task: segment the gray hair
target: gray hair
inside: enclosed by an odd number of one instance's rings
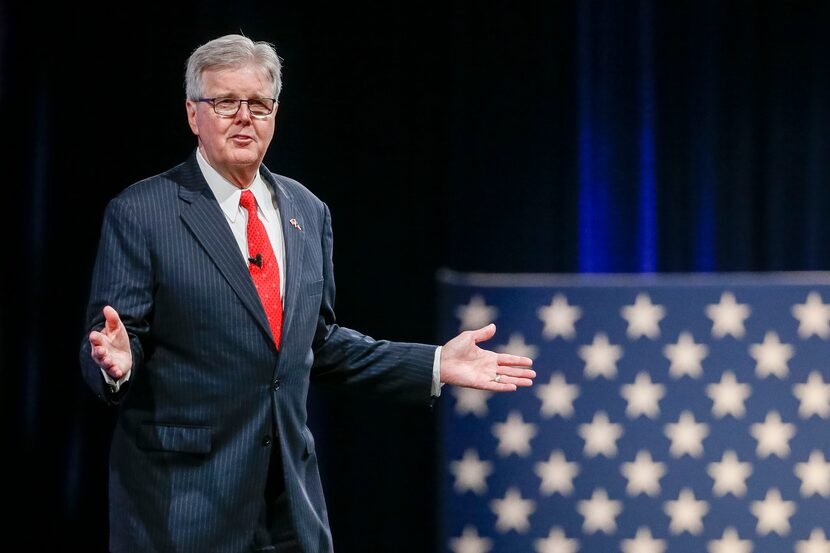
[[[251,65],[261,68],[273,84],[273,90],[274,98],[278,98],[281,90],[281,61],[273,44],[261,41],[255,42],[245,36],[231,34],[214,39],[195,49],[188,59],[186,66],[185,87],[187,98],[194,100],[201,98],[203,94],[202,74],[206,70],[212,69],[235,68]]]

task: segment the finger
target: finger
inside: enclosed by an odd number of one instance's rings
[[[111,355],[107,354],[102,359],[99,365],[102,369],[108,373],[111,377],[117,380],[121,378],[125,373],[119,366],[116,362]]]
[[[91,358],[100,366],[104,357],[108,351],[102,346],[92,346],[90,353]]]
[[[496,331],[496,326],[492,323],[488,325],[477,330],[472,331],[473,337],[475,343],[479,343],[488,340],[494,336]]]
[[[92,331],[89,336],[89,341],[92,347],[99,346],[103,346],[105,343],[105,338],[100,332],[96,331]]]
[[[110,360],[108,360],[108,363],[101,367],[105,370],[110,377],[116,380],[120,379],[124,374],[124,372],[118,368],[116,364]]]
[[[498,384],[506,384],[513,385],[516,387],[527,387],[532,386],[533,382],[530,378],[524,378],[509,376],[502,374]]]
[[[124,375],[124,373],[120,370],[112,368],[109,368],[111,369],[107,371],[110,376],[115,380],[120,380]]]
[[[121,321],[119,316],[115,309],[108,305],[104,307],[103,312],[106,322],[105,330],[112,333],[116,332],[119,328]]]
[[[517,378],[526,379],[530,380],[536,377],[536,372],[530,369],[507,367],[501,366],[503,367],[499,367],[499,374],[506,376]]]
[[[92,357],[98,362],[102,362],[107,355],[108,351],[106,347],[102,346],[95,346],[92,351]]]
[[[523,366],[529,367],[533,365],[533,360],[527,357],[519,356],[508,354],[500,353],[502,354],[497,354],[497,361],[498,365],[503,366]]]
[[[115,364],[108,350],[98,350],[93,358],[100,367],[106,370],[112,368]]]
[[[490,381],[480,388],[488,391],[499,392],[512,392],[517,390],[517,388],[514,384],[508,383],[503,380],[500,382]]]

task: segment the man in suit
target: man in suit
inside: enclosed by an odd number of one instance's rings
[[[110,544],[113,552],[223,552],[266,551],[318,553],[333,550],[312,435],[306,425],[306,399],[310,380],[348,386],[364,392],[427,405],[445,383],[496,391],[512,391],[532,383],[531,359],[482,350],[475,344],[493,336],[495,326],[462,333],[442,347],[375,340],[335,323],[331,225],[328,207],[296,181],[270,172],[261,162],[273,136],[281,82],[280,62],[272,45],[229,34],[197,48],[188,60],[186,76],[188,122],[199,143],[195,152],[181,165],[130,186],[107,205],[94,272],[81,360],[84,379],[101,399],[120,407],[110,453]]]

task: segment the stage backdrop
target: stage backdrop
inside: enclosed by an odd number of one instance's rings
[[[50,4],[0,1],[0,104],[5,132],[0,134],[5,204],[2,221],[6,270],[0,272],[0,400],[12,515],[4,518],[10,534],[37,540],[38,548],[107,551],[106,463],[113,416],[84,386],[76,363],[91,270],[105,203],[128,185],[182,161],[196,146],[183,111],[182,64],[195,46],[224,33],[237,32],[275,43],[286,64],[276,137],[266,160],[268,168],[301,181],[329,205],[334,219],[338,322],[379,338],[437,342],[434,274],[439,267],[486,272],[624,272],[830,270],[830,70],[830,3],[825,0],[694,1],[610,0],[535,2],[457,0],[381,3],[278,3],[262,0],[121,3],[115,11],[84,0]],[[310,409],[337,553],[421,553],[435,550],[434,515],[437,483],[433,416],[424,410],[353,397],[312,397]],[[69,269],[55,269],[69,255]]]
[[[600,552],[647,553],[749,553],[814,552],[830,550],[830,437],[830,302],[830,273],[773,273],[765,275],[586,276],[446,274],[442,274],[443,335],[496,322],[499,332],[496,350],[533,357],[539,380],[534,388],[507,395],[453,388],[441,406],[443,525],[440,550],[461,553],[514,551],[548,553]]]

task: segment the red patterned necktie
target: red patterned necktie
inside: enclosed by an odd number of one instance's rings
[[[241,195],[240,205],[248,211],[247,235],[249,256],[248,261],[248,267],[265,311],[277,349],[280,348],[283,309],[280,290],[280,275],[278,263],[264,226],[258,216],[256,206],[256,199],[250,190],[244,190]]]

